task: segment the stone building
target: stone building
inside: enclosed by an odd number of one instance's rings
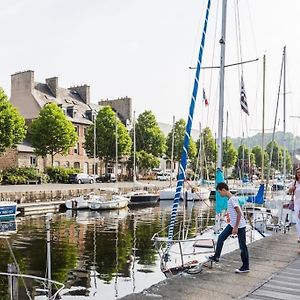
[[[34,71],[28,70],[29,71],[19,72],[11,75],[11,103],[17,108],[28,124],[34,119],[38,117],[40,111],[46,103],[53,102],[57,103],[62,109],[67,117],[74,125],[78,134],[78,141],[75,147],[69,151],[69,155],[55,155],[54,160],[54,165],[59,166],[79,168],[82,172],[94,174],[94,170],[93,165],[96,164],[95,174],[102,174],[104,171],[104,163],[87,156],[84,148],[85,132],[90,125],[93,124],[93,115],[98,112],[103,105],[109,105],[116,111],[121,120],[124,120],[124,124],[130,121],[131,111],[131,98],[117,99],[116,102],[109,100],[100,105],[91,103],[90,98],[90,86],[86,85],[76,86],[65,88],[60,87],[58,81],[58,77],[54,77],[45,79],[45,83],[35,82],[34,77]],[[34,152],[28,152],[24,161],[21,164],[20,150],[30,146],[31,145],[20,145],[15,149],[8,150],[0,160],[8,156],[12,159],[13,153],[16,155],[14,166],[33,166],[32,162],[33,158]],[[37,168],[43,171],[45,167],[51,165],[51,160],[49,156],[42,160],[36,158],[34,162]],[[113,172],[113,165],[111,164],[108,172]]]

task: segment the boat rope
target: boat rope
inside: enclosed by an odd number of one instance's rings
[[[203,30],[202,33],[201,43],[198,58],[193,89],[189,110],[188,120],[186,125],[186,129],[184,139],[183,150],[182,152],[178,178],[176,189],[175,197],[174,197],[171,215],[169,228],[168,233],[168,240],[171,241],[173,237],[174,231],[174,227],[176,219],[178,207],[182,191],[185,178],[185,171],[187,163],[188,151],[190,139],[190,136],[192,124],[194,112],[195,104],[197,96],[198,88],[200,73],[200,69],[202,61],[204,47],[207,27],[209,13],[210,9],[211,2],[212,1],[208,0]],[[169,251],[170,244],[169,242],[167,252]]]
[[[18,274],[21,274],[21,272],[15,256],[11,246],[8,239],[6,239],[7,246],[13,259],[15,265],[17,269]],[[23,277],[21,277],[22,282],[26,291],[26,294],[30,300],[32,299],[31,294],[30,296],[30,292],[27,287],[27,286]]]

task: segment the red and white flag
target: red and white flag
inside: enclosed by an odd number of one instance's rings
[[[205,104],[205,106],[208,106],[209,102],[208,104],[208,100],[206,96],[205,90],[203,87],[203,100]]]

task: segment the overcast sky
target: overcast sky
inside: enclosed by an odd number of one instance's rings
[[[91,86],[91,98],[94,103],[102,99],[112,99],[127,96],[133,98],[133,107],[137,115],[146,110],[152,110],[158,121],[171,124],[173,117],[186,120],[195,72],[188,67],[194,66],[199,47],[204,14],[207,0],[28,0],[12,0],[1,3],[0,20],[1,33],[0,84],[10,96],[10,74],[30,69],[35,72],[35,81],[44,82],[45,78],[57,76],[61,87],[68,87],[85,83]],[[262,129],[262,56],[266,54],[266,112],[265,129],[273,128],[283,47],[287,46],[287,74],[286,101],[287,105],[286,120],[287,131],[300,135],[300,119],[292,119],[289,115],[300,115],[299,101],[300,97],[300,0],[240,0],[240,33],[236,30],[234,8],[235,0],[228,0],[226,64],[238,62],[236,44],[237,36],[241,36],[242,60],[260,58],[258,62],[244,65],[243,70],[250,115],[247,119],[241,111],[239,101],[239,81],[241,69],[236,67],[226,68],[224,113],[228,112],[228,136],[252,136]],[[201,72],[199,92],[193,128],[209,126],[216,132],[218,108],[218,71],[205,70]],[[220,50],[219,45],[220,33],[221,1],[212,0],[212,4],[204,55],[204,66],[219,65]],[[283,98],[281,95],[277,130],[283,130]],[[202,87],[204,87],[209,101],[209,106],[205,107],[202,100]]]

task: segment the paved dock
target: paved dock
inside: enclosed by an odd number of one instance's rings
[[[297,240],[294,226],[285,234],[280,232],[274,235],[260,240],[248,245],[250,257],[250,273],[236,274],[233,271],[241,265],[239,250],[236,250],[221,257],[220,263],[214,264],[212,269],[204,269],[201,273],[191,275],[184,273],[158,283],[139,293],[128,295],[120,299],[125,300],[155,299],[190,300],[210,299],[214,300],[239,299],[262,299],[266,300],[277,299],[283,299],[300,300],[300,256],[297,251],[300,251],[300,245]]]

